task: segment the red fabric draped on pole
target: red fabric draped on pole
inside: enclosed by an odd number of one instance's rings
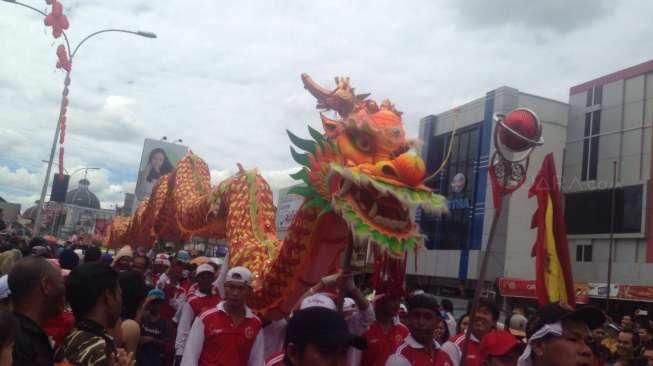
[[[538,301],[541,305],[553,302],[565,302],[572,306],[576,303],[564,218],[561,206],[561,197],[553,155],[552,152],[546,156],[529,192],[529,197],[537,196],[538,207],[532,218],[532,228],[537,228],[537,237],[531,254],[536,258],[535,274],[536,278],[536,292]]]

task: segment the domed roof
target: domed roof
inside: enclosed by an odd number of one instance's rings
[[[100,203],[96,195],[92,193],[89,189],[90,182],[85,178],[81,180],[80,179],[78,188],[72,190],[67,193],[66,198],[66,203],[75,205],[85,207],[96,209],[100,209]]]

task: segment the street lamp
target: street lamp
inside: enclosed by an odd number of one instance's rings
[[[65,51],[65,55],[58,55],[61,63],[63,57],[67,56],[67,65],[61,65],[60,67],[67,71],[66,73],[60,106],[59,116],[57,122],[54,135],[47,169],[43,184],[39,203],[37,207],[37,213],[34,225],[34,235],[38,235],[42,218],[42,210],[49,181],[58,139],[62,125],[65,123],[65,114],[67,110],[68,102],[68,88],[70,81],[71,66],[74,58],[80,47],[89,39],[99,34],[110,32],[115,32],[126,33],[148,38],[156,38],[156,33],[145,31],[133,31],[121,29],[104,29],[90,34],[84,38],[77,45],[72,52],[68,37],[62,29],[61,32],[66,44]],[[48,14],[32,6],[13,0],[2,0],[2,1],[24,7],[36,12],[47,18]],[[60,150],[60,162],[62,162],[63,150]],[[59,142],[63,145],[63,137]],[[59,168],[63,170],[62,163]]]

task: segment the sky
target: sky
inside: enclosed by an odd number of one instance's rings
[[[549,98],[567,101],[570,86],[653,58],[651,43],[653,2],[648,0],[560,0],[538,1],[505,0],[379,1],[237,1],[61,0],[71,25],[67,33],[73,45],[95,30],[111,28],[156,32],[156,40],[118,33],[103,34],[84,43],[73,62],[65,148],[65,168],[70,172],[86,167],[101,168],[87,172],[92,188],[106,209],[122,204],[124,192],[133,192],[144,138],[181,140],[210,165],[214,184],[234,173],[237,162],[248,168],[258,167],[274,189],[293,183],[288,174],[298,168],[290,157],[286,129],[307,137],[306,124],[321,129],[314,99],[301,87],[300,74],[305,71],[324,86],[333,87],[333,76],[350,76],[357,93],[370,92],[375,100],[391,99],[402,112],[408,135],[416,136],[419,118],[435,114],[484,95],[487,91],[506,85]],[[55,68],[56,49],[62,40],[54,40],[39,14],[0,0],[0,197],[28,208],[39,197],[56,122],[64,74]],[[38,9],[47,9],[43,0],[22,0]],[[84,173],[80,172],[71,178],[71,189]]]

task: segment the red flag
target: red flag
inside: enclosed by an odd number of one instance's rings
[[[532,218],[532,228],[537,228],[537,237],[531,254],[536,258],[535,272],[536,278],[536,292],[538,301],[541,305],[553,302],[565,302],[572,306],[576,303],[566,231],[563,213],[561,205],[561,198],[553,155],[551,152],[545,158],[532,186],[529,190],[529,197],[537,196],[538,207]]]

